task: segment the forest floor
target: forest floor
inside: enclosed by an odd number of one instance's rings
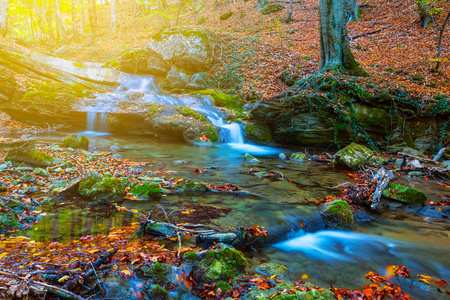
[[[207,21],[201,26],[227,37],[228,43],[238,49],[241,55],[251,46],[254,55],[249,58],[247,62],[238,66],[245,78],[242,90],[245,92],[253,89],[265,98],[271,97],[288,88],[279,78],[283,71],[289,70],[298,74],[301,79],[319,70],[320,57],[318,0],[294,3],[293,23],[288,24],[284,23],[287,13],[288,3],[282,3],[287,7],[276,14],[264,15],[256,8],[256,1],[223,1],[218,9],[213,0],[206,0],[204,8],[197,14],[196,18],[205,17]],[[437,27],[441,26],[445,17],[445,10],[434,17],[436,25],[426,28],[419,27],[419,18],[415,1],[374,0],[369,2],[362,9],[362,14],[359,20],[348,24],[349,35],[353,36],[383,29],[377,33],[355,38],[351,42],[351,48],[357,60],[367,72],[383,85],[387,81],[423,96],[426,101],[438,93],[450,93],[450,62],[441,63],[441,73],[431,72],[436,57],[439,32]],[[96,41],[94,45],[90,45],[90,33],[87,27],[77,43],[73,37],[68,45],[59,50],[56,54],[69,59],[79,61],[104,62],[117,59],[121,53],[132,48],[143,47],[159,28],[158,17],[153,9],[146,13],[135,13],[133,1],[126,0],[120,4],[120,26],[118,30],[111,31],[109,6],[100,6],[98,11],[99,21]],[[181,11],[179,26],[190,26],[194,23],[192,14],[185,9]],[[442,59],[450,59],[450,33],[444,33]],[[220,15],[230,10],[234,13],[228,20],[220,21]],[[216,57],[216,61],[223,64],[228,63],[221,57]],[[166,20],[171,26],[175,26],[175,20]]]

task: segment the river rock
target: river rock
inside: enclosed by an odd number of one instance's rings
[[[392,183],[390,183],[387,189],[383,190],[383,196],[388,198],[409,204],[421,204],[423,203],[428,199],[425,193],[421,191],[400,185]]]
[[[256,272],[267,277],[269,277],[276,276],[277,279],[286,280],[288,279],[288,273],[287,268],[281,265],[274,263],[263,263],[259,265],[255,268]]]
[[[202,90],[206,88],[206,83],[208,79],[208,77],[207,73],[203,72],[199,72],[191,76],[190,80],[187,86],[185,87],[188,89],[198,90]]]
[[[261,161],[257,159],[257,158],[253,156],[248,153],[247,152],[244,156],[244,160],[249,163],[260,164],[261,162]]]
[[[284,153],[280,153],[279,156],[280,159],[285,160],[286,160],[287,157],[286,156]]]
[[[114,274],[115,275],[108,276],[102,285],[106,293],[105,293],[104,297],[108,298],[119,299],[136,299],[131,293],[131,287],[129,281],[125,278],[121,276]]]
[[[367,164],[373,155],[373,151],[365,146],[354,143],[350,144],[336,153],[334,163],[338,166],[349,168],[355,170]]]
[[[20,179],[21,181],[26,182],[32,182],[36,181],[36,179],[33,175],[29,174],[26,174],[20,177]]]
[[[353,226],[354,220],[353,214],[348,203],[342,200],[335,200],[324,204],[325,210],[320,213],[323,220],[328,228],[334,229],[338,229],[342,230],[345,229],[349,229]]]
[[[172,276],[172,266],[168,264],[159,262],[156,262],[151,265],[146,265],[142,266],[139,268],[141,273],[144,278],[152,280],[151,281],[151,283],[156,284],[163,286],[171,282]]]
[[[222,281],[227,282],[236,278],[240,272],[242,272],[247,264],[246,258],[237,250],[232,247],[222,243],[216,244],[216,249],[208,251],[193,267],[193,272],[199,281],[210,284]]]
[[[301,162],[306,161],[308,160],[307,156],[303,153],[302,152],[299,152],[291,154],[291,160],[296,161],[297,161]]]
[[[5,158],[5,161],[23,162],[29,164],[40,167],[48,167],[56,164],[60,162],[60,161],[49,155],[45,153],[36,150],[21,148],[16,148],[8,151],[8,152]]]
[[[210,189],[206,184],[202,183],[193,182],[189,182],[189,183],[180,184],[176,184],[173,188],[176,192],[188,192],[193,193],[206,192],[210,190]]]
[[[79,183],[78,191],[81,196],[94,201],[98,202],[121,201],[125,193],[125,188],[120,178],[106,176],[102,176],[95,172],[91,172],[84,180]]]
[[[283,7],[285,6],[278,4],[274,3],[270,3],[261,8],[261,13],[264,14],[270,14],[275,13],[285,8]]]
[[[175,66],[172,66],[172,67],[168,73],[163,83],[164,87],[169,90],[172,89],[182,89],[186,87],[190,81],[190,76],[184,73],[182,70]]]
[[[78,149],[82,149],[87,151],[89,147],[89,139],[86,137],[81,135],[71,134],[64,139],[63,143],[63,147],[68,148]]]
[[[75,179],[68,181],[63,181],[59,184],[54,186],[52,190],[52,193],[55,195],[61,194],[69,192],[74,193],[78,191],[79,185],[82,180],[82,178],[75,178]]]
[[[143,292],[149,297],[146,299],[165,300],[172,299],[174,298],[170,297],[168,291],[164,288],[159,285],[155,284],[150,284],[152,283],[146,282],[143,287]]]

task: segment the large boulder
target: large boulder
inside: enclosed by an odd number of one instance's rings
[[[355,170],[362,167],[367,164],[373,155],[373,151],[365,146],[354,143],[350,144],[336,153],[334,163],[338,166],[348,168]]]
[[[209,67],[213,59],[213,50],[208,36],[206,32],[202,31],[182,30],[177,29],[173,30],[169,30],[155,35],[149,42],[146,47],[146,56],[148,62],[158,62],[169,65],[174,65],[182,69],[194,72],[205,70]]]
[[[43,152],[32,149],[22,148],[16,148],[8,151],[8,152],[5,158],[5,161],[21,162],[33,165],[39,167],[48,167],[56,164],[60,162],[59,160]]]
[[[13,97],[15,93],[17,88],[17,84],[15,78],[14,79],[14,74],[11,70],[4,67],[0,66],[0,103],[5,102],[9,100]]]
[[[63,147],[69,148],[68,147],[75,149],[82,149],[87,151],[89,147],[89,140],[87,137],[79,135],[73,134],[71,134],[64,139],[63,143]]]
[[[79,183],[78,191],[81,196],[88,199],[92,200],[96,202],[100,202],[121,201],[125,194],[125,188],[123,183],[121,179],[113,177],[100,175],[94,172],[90,172],[84,180]]]
[[[346,201],[340,200],[335,200],[324,204],[325,210],[321,212],[321,216],[327,227],[333,229],[351,229],[353,225],[354,221],[354,217],[349,205]]]

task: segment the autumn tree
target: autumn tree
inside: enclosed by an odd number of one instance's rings
[[[113,30],[117,29],[118,25],[117,14],[117,4],[118,6],[117,0],[111,0],[111,25]]]
[[[0,36],[6,36],[8,27],[8,16],[9,4],[9,0],[0,0]]]
[[[321,70],[333,70],[341,72],[347,72],[356,75],[362,75],[364,72],[356,61],[351,51],[348,36],[346,24],[346,0],[320,0],[320,34],[321,56]]]

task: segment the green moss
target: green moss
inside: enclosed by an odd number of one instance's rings
[[[149,183],[151,184],[144,184],[142,185],[138,184],[132,187],[129,192],[133,194],[133,196],[143,200],[147,200],[150,198],[159,198],[161,195],[161,188],[159,184],[153,183]]]
[[[200,95],[204,95],[209,96],[211,97],[213,101],[215,106],[224,107],[228,109],[234,109],[240,111],[241,111],[243,106],[246,102],[239,96],[231,96],[219,91],[213,90],[201,90],[197,91],[194,91],[189,94]]]
[[[231,11],[227,11],[227,12],[222,14],[221,16],[220,14],[220,20],[226,20],[230,18],[233,14],[233,12]]]
[[[73,66],[79,68],[83,67],[86,65],[84,63],[80,62],[73,62]]]
[[[25,149],[20,148],[16,148],[8,151],[7,155],[5,157],[5,161],[12,161],[28,163],[36,166],[43,167],[47,167],[55,164],[59,162],[59,161],[46,153],[35,150]]]
[[[166,265],[159,262],[157,262],[151,265],[151,266],[144,269],[144,276],[148,278],[151,278],[154,283],[164,285],[168,282],[166,277],[168,273],[168,268],[170,267]]]
[[[208,126],[204,133],[206,137],[208,137],[212,143],[217,142],[219,140],[219,136],[215,128],[209,125]]]
[[[334,229],[349,229],[353,226],[354,218],[349,205],[346,201],[340,200],[335,200],[326,204],[326,209],[320,213],[327,227]]]
[[[291,154],[291,160],[300,161],[306,161],[308,160],[307,156],[303,153],[302,152],[299,152]]]
[[[233,289],[232,288],[232,287],[228,282],[222,281],[220,281],[216,283],[216,286],[214,290],[216,291],[220,288],[222,292],[223,295],[226,291]]]
[[[187,107],[182,106],[178,106],[174,108],[182,115],[187,117],[191,117],[198,120],[205,122],[207,121],[207,117],[206,116],[195,111]]]
[[[186,252],[185,254],[184,252],[183,259],[185,261],[192,262],[196,262],[197,260],[197,254],[194,252]]]
[[[425,193],[421,191],[403,186],[397,184],[391,183],[386,190],[383,191],[383,196],[399,201],[409,204],[419,204],[423,203],[428,199]]]
[[[367,164],[373,155],[373,151],[365,146],[354,143],[350,144],[336,153],[335,158],[335,164],[355,170]]]
[[[261,13],[264,14],[271,14],[279,11],[283,9],[284,7],[282,5],[278,4],[268,4],[261,8]]]
[[[147,293],[150,298],[148,299],[157,300],[164,300],[169,299],[169,295],[167,290],[159,285],[151,285],[149,290],[147,290]]]
[[[102,176],[96,173],[90,173],[84,180],[80,182],[78,190],[81,196],[85,197],[92,200],[100,202],[105,201],[121,201],[125,193],[125,189],[122,182],[119,178]]]

